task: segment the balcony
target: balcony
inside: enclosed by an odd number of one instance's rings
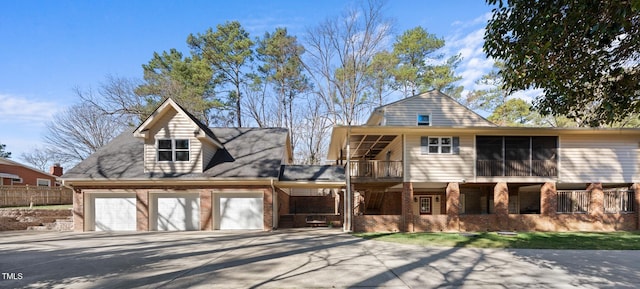
[[[401,161],[364,160],[352,160],[350,163],[350,175],[353,180],[370,181],[401,181],[403,176],[403,162]]]
[[[499,160],[477,160],[476,167],[478,176],[522,176],[545,177],[552,177],[557,176],[557,165],[555,160],[505,160],[507,161]]]

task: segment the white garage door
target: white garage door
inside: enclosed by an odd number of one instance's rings
[[[136,231],[136,197],[95,197],[94,201],[95,223],[95,231]]]
[[[199,194],[179,194],[181,195],[161,196],[157,196],[157,225],[156,229],[162,231],[174,231],[195,230],[199,230],[200,224],[199,217],[200,213],[199,208]]]
[[[228,229],[263,229],[263,198],[262,193],[239,193],[237,194],[220,194],[217,199],[219,200],[218,212],[216,215],[219,222],[219,229],[223,230]]]

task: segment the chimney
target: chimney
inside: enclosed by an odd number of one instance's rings
[[[50,174],[57,176],[59,176],[58,177],[63,175],[63,169],[60,165],[59,163],[54,163],[52,167],[50,169]]]

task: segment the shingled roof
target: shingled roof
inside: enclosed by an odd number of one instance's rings
[[[164,178],[181,179],[199,179],[222,178],[226,179],[261,178],[278,178],[286,148],[287,136],[287,130],[282,128],[209,128],[213,134],[225,148],[218,150],[203,173],[185,173],[163,174],[148,172],[144,173],[143,146],[143,140],[134,136],[132,131],[125,131],[108,144],[64,174],[62,179],[88,179],[103,180]]]

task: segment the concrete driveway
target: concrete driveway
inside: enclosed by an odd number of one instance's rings
[[[151,232],[134,233],[0,232],[0,288],[213,288],[366,288],[370,287],[403,288],[640,288],[640,251],[583,251],[434,248],[362,240],[336,230],[322,229],[294,229],[271,232]]]

